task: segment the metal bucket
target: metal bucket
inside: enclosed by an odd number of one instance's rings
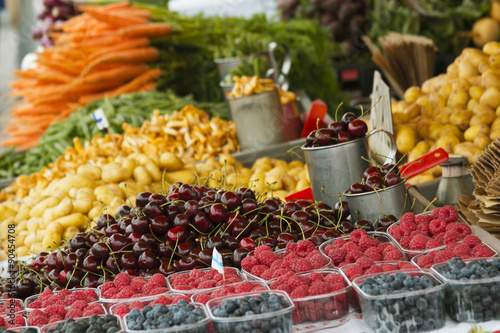
[[[281,143],[285,141],[285,133],[287,129],[282,120],[283,116],[278,90],[276,88],[262,93],[234,98],[228,98],[232,118],[235,124],[237,137],[242,151],[249,150],[258,150],[273,144]]]
[[[394,137],[388,132],[381,130],[373,130],[364,137],[343,143],[321,147],[309,147],[301,146],[304,153],[313,194],[315,200],[323,202],[333,207],[339,200],[339,195],[345,193],[352,184],[359,182],[362,177],[364,171],[370,166],[370,162],[366,159],[370,158],[368,141],[370,136],[376,133],[383,132],[388,135],[392,143],[391,152],[387,158],[387,163],[393,160],[396,154],[396,143]]]
[[[398,219],[404,214],[411,211],[411,204],[404,179],[401,183],[382,189],[376,191],[356,194],[351,194],[345,193],[346,200],[348,203],[353,222],[362,219],[367,220],[373,223],[379,218],[385,215],[395,215]]]

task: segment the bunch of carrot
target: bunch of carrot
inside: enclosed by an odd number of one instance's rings
[[[165,36],[171,34],[171,26],[165,23],[150,23],[148,10],[133,6],[125,1],[104,6],[84,6],[79,9],[84,13],[68,20],[50,34],[56,44],[38,53],[37,68],[14,72],[19,79],[12,84],[13,90],[12,95],[24,99],[12,108],[13,119],[5,131],[10,137],[1,141],[1,146],[15,146],[17,150],[24,150],[36,146],[40,138],[48,127],[55,121],[64,119],[74,111],[76,107],[106,96],[111,97],[125,93],[151,90],[155,89],[155,81],[163,73],[158,69],[149,69],[147,63],[159,59],[159,51],[150,45],[148,37]]]

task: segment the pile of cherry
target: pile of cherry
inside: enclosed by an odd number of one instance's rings
[[[341,120],[330,123],[327,128],[321,128],[310,132],[306,139],[306,147],[315,147],[328,146],[342,143],[364,137],[369,129],[363,120],[357,118],[352,112],[348,112],[343,115]]]
[[[357,194],[376,191],[388,187],[396,185],[402,182],[402,179],[399,174],[399,169],[393,164],[385,164],[381,167],[372,166],[366,169],[363,173],[363,178],[360,183],[355,183],[350,186],[347,192],[351,194]]]
[[[19,264],[15,288],[18,297],[22,299],[41,292],[47,287],[54,289],[81,287],[96,287],[110,281],[120,272],[127,272],[130,276],[162,274],[166,276],[173,272],[210,267],[214,247],[220,252],[226,267],[240,267],[241,260],[259,245],[266,245],[273,249],[285,248],[286,244],[310,237],[317,244],[352,231],[355,227],[351,222],[347,204],[343,202],[332,208],[323,203],[316,204],[307,200],[284,203],[274,198],[269,198],[261,202],[257,200],[254,192],[243,187],[233,191],[219,190],[202,186],[177,183],[170,187],[165,195],[147,192],[140,193],[136,199],[136,207],[124,205],[116,212],[116,218],[107,214],[100,216],[95,227],[86,232],[81,232],[66,242],[66,246],[53,253],[40,252],[28,265]],[[3,283],[4,293],[10,289],[9,283]]]

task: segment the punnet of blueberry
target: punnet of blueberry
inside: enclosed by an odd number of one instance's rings
[[[18,331],[14,331],[10,329],[8,329],[4,327],[0,327],[0,333],[38,333],[38,332],[37,328],[33,327],[25,327]]]
[[[354,285],[358,292],[365,323],[376,332],[417,332],[433,330],[444,326],[444,285],[429,272],[415,270],[410,273],[397,272],[386,274],[378,274],[354,279]]]
[[[463,260],[459,258],[452,258],[448,263],[435,266],[435,270],[446,279],[445,300],[445,306],[448,313],[454,320],[462,322],[482,322],[496,319],[500,319],[500,258],[487,259]]]
[[[202,308],[184,300],[180,300],[177,304],[169,306],[161,304],[157,304],[153,307],[149,306],[145,306],[142,310],[134,309],[124,317],[128,331],[149,331],[159,329],[166,329],[171,327],[180,326],[176,332],[202,333],[207,332],[207,316]]]
[[[80,332],[85,333],[89,332],[102,333],[113,333],[121,331],[121,326],[116,316],[110,315],[109,314],[103,316],[93,315],[90,317],[82,319],[76,321],[73,319],[69,319],[63,322],[57,323],[56,327],[50,329],[45,332],[47,333],[69,333]]]
[[[206,303],[212,314],[216,329],[218,333],[243,332],[268,333],[281,333],[290,332],[292,328],[292,318],[291,314],[293,306],[288,299],[278,293],[270,292],[264,292],[260,293],[254,293],[244,294],[237,298],[229,296],[222,299],[215,299]]]

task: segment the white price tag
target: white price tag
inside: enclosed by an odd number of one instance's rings
[[[96,121],[97,127],[101,130],[110,128],[109,127],[109,123],[102,109],[103,108],[100,108],[98,109],[92,113],[92,118]]]

